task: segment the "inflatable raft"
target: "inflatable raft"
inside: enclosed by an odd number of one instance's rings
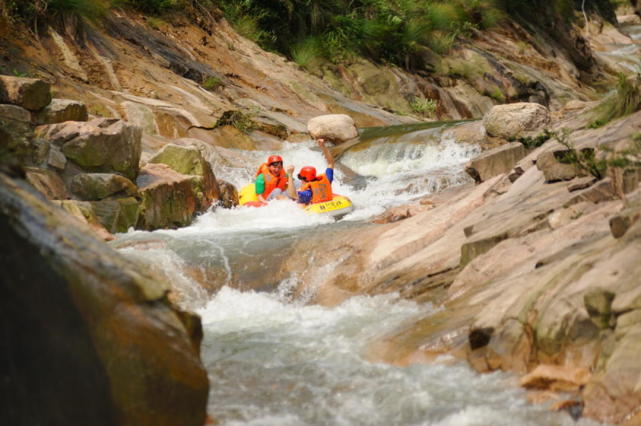
[[[354,209],[350,199],[342,195],[334,194],[333,199],[329,201],[307,205],[304,208],[308,213],[321,214],[335,217],[344,215],[349,213]],[[266,203],[259,201],[255,189],[254,183],[250,183],[242,188],[239,193],[239,205],[244,206],[261,207],[266,205]]]

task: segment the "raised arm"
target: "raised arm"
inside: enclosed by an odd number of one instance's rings
[[[325,145],[325,140],[322,138],[318,138],[317,141],[318,144],[321,149],[324,156],[328,164],[328,168],[334,169],[334,159],[331,153],[327,147]]]
[[[289,165],[287,169],[288,180],[287,191],[288,196],[294,200],[297,200],[297,196],[294,182],[293,177],[293,175],[295,168],[293,165]]]

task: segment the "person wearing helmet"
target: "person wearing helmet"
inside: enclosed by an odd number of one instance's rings
[[[309,166],[305,166],[299,170],[298,177],[302,182],[300,190],[295,192],[293,180],[293,170],[290,165],[289,181],[288,192],[291,198],[297,199],[299,203],[306,204],[311,204],[329,201],[333,198],[331,185],[333,181],[333,176],[334,160],[332,154],[325,145],[324,139],[320,138],[317,141],[328,164],[324,174],[317,175],[315,167]]]
[[[288,178],[283,168],[283,161],[281,156],[276,155],[272,155],[268,157],[267,161],[260,166],[256,172],[255,189],[258,198],[262,203],[279,197],[286,190],[288,183]]]

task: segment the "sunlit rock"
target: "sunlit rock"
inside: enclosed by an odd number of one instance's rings
[[[482,182],[497,175],[509,172],[519,160],[526,156],[526,150],[522,143],[517,142],[513,142],[485,152],[471,160],[465,167],[466,172],[477,182]]]
[[[196,196],[193,189],[192,176],[184,175],[172,170],[168,165],[150,163],[143,167],[136,182],[141,196],[141,206],[140,218],[138,222],[138,228],[149,230],[181,227],[190,224],[196,211],[197,203]]]
[[[198,202],[197,211],[203,211],[220,198],[220,190],[217,182],[210,165],[203,157],[200,150],[196,148],[181,146],[173,144],[166,144],[161,151],[148,160],[148,164],[157,163],[165,164],[175,171],[184,175],[188,175],[193,176],[194,189],[194,193]]]
[[[337,142],[343,142],[354,138],[359,135],[353,120],[350,116],[344,114],[330,114],[312,118],[308,121],[307,126],[309,133],[312,138],[325,138]]]
[[[532,135],[533,133],[542,132],[550,122],[549,110],[543,105],[536,103],[528,103],[522,102],[495,106],[483,117],[483,123],[488,135],[503,138],[509,140],[519,137]]]
[[[541,364],[535,368],[532,372],[521,378],[520,385],[527,388],[544,389],[548,389],[558,391],[569,391],[576,390],[588,383],[591,375],[587,369],[583,368],[576,368],[568,366],[549,365]]]
[[[37,111],[42,109],[52,101],[50,84],[41,79],[16,77],[3,75],[0,75],[0,103],[5,103],[17,105],[31,111]]]
[[[546,182],[550,183],[565,180],[571,180],[578,176],[584,176],[587,174],[576,167],[576,165],[567,162],[563,162],[563,158],[567,154],[568,150],[559,150],[555,151],[547,151],[540,154],[536,160],[536,167],[543,172]]]

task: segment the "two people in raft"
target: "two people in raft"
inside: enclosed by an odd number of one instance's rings
[[[333,198],[331,186],[333,179],[334,159],[327,147],[324,139],[318,138],[317,142],[328,164],[324,174],[317,175],[315,167],[307,166],[301,168],[298,174],[299,182],[294,182],[294,166],[289,166],[286,173],[283,169],[283,162],[282,157],[275,155],[268,157],[267,162],[262,164],[256,173],[255,188],[258,200],[262,202],[288,197],[297,201],[302,204],[311,204],[329,201]]]

